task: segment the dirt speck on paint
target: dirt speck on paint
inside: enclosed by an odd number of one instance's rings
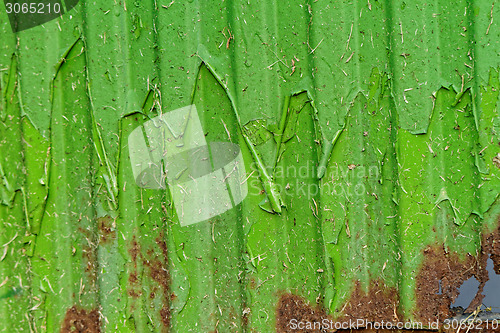
[[[290,332],[299,333],[320,333],[325,331],[319,328],[317,329],[304,329],[302,330],[292,326],[292,320],[296,320],[298,322],[308,323],[321,322],[325,319],[330,320],[332,319],[327,316],[326,312],[318,306],[312,307],[306,300],[299,296],[287,293],[285,293],[280,296],[277,307],[276,314],[276,332],[281,333],[286,333]]]
[[[387,287],[384,282],[377,280],[371,282],[367,292],[364,291],[359,281],[356,284],[353,292],[343,311],[344,315],[335,321],[344,322],[355,321],[359,319],[369,322],[399,322],[398,310],[399,304],[398,293],[396,289]]]
[[[60,332],[63,333],[101,333],[100,322],[100,317],[98,311],[95,309],[88,311],[84,309],[79,309],[75,306],[74,306],[67,310],[64,320],[62,328]]]

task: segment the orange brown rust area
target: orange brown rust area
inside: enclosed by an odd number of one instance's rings
[[[476,258],[468,254],[465,260],[461,260],[457,254],[446,252],[443,246],[427,247],[424,251],[424,263],[417,277],[416,284],[416,289],[417,305],[415,314],[422,322],[426,322],[439,320],[440,322],[455,315],[449,310],[452,303],[458,295],[458,291],[463,282],[474,276],[481,282],[482,280],[481,270],[479,262]]]
[[[482,240],[482,255],[484,263],[483,264],[486,268],[486,262],[489,256],[493,262],[494,266],[494,270],[496,274],[500,274],[500,216],[498,220],[498,225],[497,229],[490,233],[484,234]]]
[[[171,314],[170,309],[168,306],[164,305],[162,309],[160,311],[160,317],[163,324],[164,328],[169,328],[170,326]]]
[[[398,293],[396,289],[386,286],[384,282],[377,280],[373,280],[370,285],[367,293],[363,290],[359,281],[357,281],[353,292],[343,312],[344,316],[335,320],[339,322],[344,322],[355,321],[361,319],[368,322],[399,322],[398,310],[399,304]]]
[[[134,272],[130,274],[129,279],[128,279],[130,284],[134,284],[138,283],[139,280],[136,272]]]
[[[100,322],[100,317],[98,311],[95,309],[88,311],[84,309],[79,309],[75,306],[74,306],[67,310],[64,320],[62,328],[60,332],[63,333],[101,333]]]
[[[134,269],[130,274],[128,279],[130,287],[128,293],[131,298],[138,298],[142,296],[142,291],[141,280],[149,278],[157,284],[157,286],[151,286],[151,290],[146,295],[151,300],[161,296],[163,305],[159,313],[160,319],[163,326],[162,331],[168,332],[171,322],[171,318],[170,303],[177,297],[170,291],[171,277],[168,268],[168,251],[166,243],[163,239],[163,234],[160,234],[155,240],[157,247],[146,250],[142,249],[135,236],[133,236],[131,244],[128,251],[131,257]],[[138,259],[141,260],[144,270],[140,277],[137,272],[137,268]],[[157,292],[159,288],[162,292]]]
[[[489,273],[487,270],[487,262],[490,257],[493,261],[495,273],[500,274],[500,220],[499,218],[499,226],[492,232],[483,234],[482,236],[480,262],[480,270],[479,274],[476,274],[477,279],[480,283],[477,294],[468,307],[464,312],[471,313],[482,305],[482,301],[484,298],[483,291],[486,283],[489,279]]]
[[[128,295],[131,297],[136,299],[142,296],[142,292],[140,291],[141,290],[137,291],[133,289],[131,289],[128,291]]]
[[[112,218],[110,216],[106,216],[104,217],[98,218],[98,227],[100,235],[99,240],[99,244],[106,244],[116,239],[116,232],[112,224],[113,222]]]
[[[399,322],[399,318],[397,313],[399,305],[398,294],[395,288],[389,288],[382,281],[374,280],[370,286],[368,292],[364,292],[359,281],[356,284],[353,292],[343,311],[344,315],[340,318],[334,319],[327,314],[326,310],[318,306],[314,307],[310,305],[302,298],[298,296],[290,294],[283,294],[280,298],[277,309],[277,332],[325,332],[325,327],[332,327],[332,323],[338,322],[343,323],[355,321],[361,319],[366,322]],[[325,319],[329,324],[320,328],[310,328],[306,330],[294,329],[291,325],[293,321],[307,323],[322,323]],[[370,331],[368,330],[359,329],[360,332]]]
[[[325,319],[329,320],[333,319],[327,315],[325,311],[318,306],[314,307],[308,304],[308,302],[299,296],[287,293],[283,293],[278,302],[276,314],[276,332],[281,333],[322,333],[323,331],[319,329],[307,329],[302,330],[292,326],[292,321],[307,323],[320,322]]]
[[[164,292],[169,290],[170,282],[170,276],[168,271],[163,262],[156,258],[149,261],[144,259],[144,265],[149,267],[150,273],[150,277],[161,286]]]
[[[163,239],[163,235],[160,235],[160,236],[155,239],[157,240],[155,240],[157,244],[160,248],[162,252],[165,259],[168,258],[168,251],[166,243]]]
[[[163,306],[160,312],[160,318],[164,327],[163,328],[169,330],[171,318],[170,303],[176,296],[170,291],[171,277],[168,268],[168,251],[166,243],[163,239],[163,234],[160,234],[155,240],[156,243],[160,251],[151,250],[147,251],[147,258],[143,257],[143,265],[148,268],[151,279],[156,282],[161,290],[161,294],[163,302]],[[152,292],[149,298],[154,298],[158,295],[154,292]]]
[[[149,258],[143,258],[143,265],[149,268],[150,276],[161,288],[165,297],[166,298],[171,299],[170,290],[170,286],[171,278],[168,269],[168,253],[167,249],[166,244],[163,240],[161,235],[156,238],[156,243],[161,250],[161,254],[151,250],[147,252]]]
[[[460,261],[457,254],[446,253],[443,247],[428,247],[424,252],[424,264],[417,278],[417,311],[416,315],[422,320],[441,320],[457,315],[449,308],[458,295],[460,286],[467,280],[474,276],[480,284],[479,285],[477,294],[468,307],[464,312],[470,313],[480,306],[484,297],[482,293],[485,285],[489,278],[487,268],[487,261],[490,257],[494,264],[494,269],[497,274],[500,273],[500,219],[499,226],[492,232],[482,234],[482,241],[481,252],[477,258],[468,253],[465,260]],[[438,287],[441,285],[441,293]]]

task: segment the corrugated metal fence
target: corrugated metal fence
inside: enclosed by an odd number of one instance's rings
[[[487,280],[486,263],[490,257],[499,268],[500,119],[498,115],[500,56],[500,5],[492,1],[284,1],[123,1],[65,1],[66,13],[61,17],[14,34],[3,6],[0,15],[0,330],[7,332],[244,332],[292,332],[295,324],[325,320],[341,323],[352,321],[403,323],[412,320],[426,326],[454,315],[450,308],[462,283],[474,276],[483,287]],[[152,162],[168,164],[152,136],[164,126],[153,123],[171,111],[195,104],[201,131],[196,134],[212,147],[210,157],[215,156],[213,142],[237,144],[244,166],[238,166],[239,179],[226,167],[222,180],[236,179],[244,190],[239,205],[231,186],[229,206],[214,212],[225,203],[211,187],[184,206],[175,200],[185,194],[175,186],[142,186],[134,172],[136,152],[129,135],[139,127]],[[183,136],[182,123],[171,130],[176,140]],[[202,223],[195,218],[213,208],[214,213]],[[468,310],[481,304],[479,293]],[[192,224],[180,226],[190,216]]]

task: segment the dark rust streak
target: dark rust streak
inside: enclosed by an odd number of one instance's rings
[[[129,283],[129,289],[127,293],[131,297],[135,299],[139,298],[142,294],[141,282],[139,277],[137,263],[137,259],[140,254],[140,247],[136,239],[135,234],[132,239],[131,246],[128,251],[131,257],[133,264],[133,270],[130,274],[128,279]]]
[[[168,251],[167,246],[163,238],[163,233],[154,240],[161,252],[160,254],[157,250],[151,250],[147,251],[147,258],[143,258],[143,265],[149,269],[149,274],[152,280],[156,282],[161,290],[161,295],[163,299],[163,306],[159,313],[163,328],[167,330],[170,328],[171,320],[171,314],[170,307],[171,301],[177,297],[170,291],[171,277],[168,268]],[[152,299],[158,296],[155,289],[148,295]]]

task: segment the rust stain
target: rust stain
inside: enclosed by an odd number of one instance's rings
[[[399,300],[397,289],[388,287],[383,281],[375,280],[371,282],[367,293],[363,290],[359,281],[357,281],[352,294],[343,312],[344,316],[335,320],[338,322],[349,322],[349,320],[354,321],[361,319],[368,322],[390,322],[395,323],[400,321],[398,316]]]
[[[469,306],[464,312],[470,313],[477,309],[477,307],[481,305],[485,296],[483,292],[486,283],[489,279],[489,273],[487,270],[487,261],[490,257],[494,265],[494,270],[496,274],[500,274],[500,222],[499,227],[491,233],[485,233],[482,235],[481,248],[481,253],[479,257],[479,266],[480,270],[477,279],[480,282],[476,296],[471,302]]]
[[[170,275],[167,267],[168,257],[168,253],[167,249],[166,244],[161,238],[161,236],[155,239],[157,244],[162,251],[162,255],[156,254],[152,251],[148,251],[148,255],[152,258],[151,259],[143,258],[143,262],[144,266],[148,267],[150,272],[150,276],[153,280],[159,284],[163,291],[164,295],[168,295],[168,299],[170,299]]]
[[[96,254],[97,247],[92,245],[95,239],[90,231],[80,227],[78,227],[79,232],[83,234],[88,241],[81,244],[82,257],[85,264],[85,272],[89,280],[93,286],[96,284],[97,278],[97,252]]]
[[[444,330],[441,327],[439,331],[425,329],[421,330],[407,329],[379,329],[371,328],[349,329],[335,329],[335,323],[342,322],[342,319],[333,320],[324,309],[318,306],[312,306],[302,297],[288,293],[285,293],[280,296],[277,307],[276,314],[276,333],[322,333],[335,332],[339,333],[343,332],[378,333],[437,333],[435,332],[457,333],[456,329]],[[318,323],[327,322],[330,324],[320,327],[314,327],[306,328],[305,324],[303,329],[293,326],[292,320],[296,320],[295,324],[299,322],[306,323]],[[351,300],[356,299],[360,300],[369,297],[370,293],[361,292],[361,288],[357,287]],[[491,329],[488,331],[471,328],[467,333],[489,332],[500,332],[500,329]],[[378,288],[384,288],[380,282],[369,289],[372,291]],[[385,311],[378,312],[381,319]],[[371,317],[365,315],[365,319]],[[359,303],[362,306],[366,303]],[[372,300],[367,302],[374,302]]]
[[[128,280],[129,280],[129,283],[134,284],[138,282],[138,277],[136,272],[132,272],[134,273],[131,273]]]
[[[490,256],[494,264],[494,270],[496,274],[500,274],[500,216],[498,219],[498,225],[497,229],[490,233],[483,234],[482,241],[482,246],[483,266],[486,267],[486,263],[488,255]]]
[[[162,287],[163,291],[165,291],[169,289],[170,281],[170,277],[168,272],[161,261],[157,259],[154,259],[150,262],[146,260],[145,263],[150,269],[150,277]]]
[[[135,235],[134,235],[132,239],[131,245],[128,251],[131,257],[134,266],[133,270],[130,274],[128,279],[129,285],[128,295],[135,299],[139,298],[142,294],[142,290],[140,283],[141,283],[140,278],[137,271],[137,259],[140,254],[140,246],[137,241]]]
[[[171,324],[171,318],[170,303],[177,297],[170,291],[171,279],[168,269],[168,252],[167,245],[163,239],[163,234],[160,234],[155,240],[157,247],[145,251],[145,249],[141,251],[141,247],[134,235],[128,251],[133,262],[134,269],[130,274],[128,278],[130,289],[127,294],[133,298],[138,298],[142,296],[141,280],[148,275],[158,286],[152,286],[151,291],[145,296],[152,300],[160,296],[163,302],[163,306],[159,312],[160,319],[162,324],[162,332],[168,332]],[[140,259],[144,268],[144,277],[139,276],[137,264]]]
[[[128,290],[128,295],[131,297],[136,299],[142,296],[142,292],[140,290],[138,291],[133,289],[129,289],[131,290]]]
[[[151,279],[156,282],[161,290],[161,293],[156,293],[156,289],[152,291],[149,296],[152,300],[160,294],[163,301],[163,306],[159,313],[164,330],[168,331],[171,324],[171,315],[170,302],[177,297],[172,293],[170,288],[171,282],[171,277],[168,268],[168,251],[166,243],[163,239],[163,234],[160,234],[155,240],[156,243],[161,252],[150,250],[147,253],[149,259],[143,257],[143,265],[148,268]]]
[[[466,312],[473,312],[477,307],[481,305],[485,295],[482,294],[484,288],[486,283],[489,279],[489,273],[487,270],[487,261],[489,257],[493,262],[494,267],[494,271],[496,274],[500,274],[500,216],[498,221],[498,227],[492,232],[488,233],[484,233],[482,236],[480,261],[480,265],[481,271],[479,272],[479,276],[478,280],[480,283],[476,296],[466,310]]]
[[[113,227],[112,224],[113,220],[110,216],[106,216],[104,217],[98,218],[98,227],[100,234],[99,240],[99,244],[106,244],[116,239],[116,232]]]
[[[251,277],[249,281],[249,288],[253,290],[256,289],[257,285],[257,283],[255,277]]]
[[[165,328],[169,328],[170,327],[171,315],[170,308],[166,305],[164,305],[162,309],[160,311],[160,316],[162,323]]]
[[[282,332],[286,333],[291,332],[334,332],[335,323],[346,323],[360,319],[370,322],[399,322],[397,311],[399,304],[398,294],[395,288],[389,288],[382,282],[377,280],[372,282],[368,292],[364,292],[359,281],[356,284],[353,292],[343,311],[344,315],[342,317],[334,319],[331,315],[328,315],[326,310],[318,305],[312,306],[306,300],[299,296],[286,293],[281,296],[278,302],[276,317],[276,326],[277,332]],[[302,330],[296,327],[292,327],[291,322],[293,318],[296,322],[311,323],[320,323],[325,322],[329,324],[321,327],[314,327]],[[356,331],[365,332],[370,332],[370,330],[359,329]],[[331,328],[331,330],[324,330],[327,328]]]
[[[100,317],[98,311],[95,309],[88,311],[84,309],[79,309],[75,306],[74,306],[67,310],[64,320],[62,328],[60,332],[63,333],[101,333],[100,322]]]
[[[423,321],[433,321],[437,320],[442,321],[453,316],[450,307],[452,303],[459,293],[458,291],[463,282],[474,276],[481,282],[479,263],[476,258],[468,254],[465,260],[460,260],[457,254],[446,252],[443,246],[429,246],[424,251],[424,263],[417,277],[416,286],[416,293],[417,301],[416,316]]]
[[[137,267],[137,263],[136,265],[138,255],[140,254],[140,247],[136,239],[135,234],[132,239],[132,243],[131,246],[128,251],[131,257],[135,267]]]
[[[478,291],[475,297],[465,311],[469,313],[474,311],[477,307],[481,305],[484,297],[482,293],[485,285],[488,280],[487,261],[490,257],[494,264],[494,269],[497,274],[500,274],[500,219],[499,226],[492,232],[482,234],[481,250],[478,256],[467,254],[466,258],[462,260],[455,253],[447,253],[443,247],[429,247],[424,250],[424,263],[417,277],[417,306],[416,313],[421,320],[441,320],[457,315],[449,308],[458,295],[460,286],[467,280],[474,276],[479,283]],[[441,292],[438,291],[441,284]]]
[[[324,319],[331,320],[331,317],[327,316],[326,312],[318,306],[314,307],[308,304],[306,300],[299,296],[287,293],[285,293],[280,296],[277,307],[276,314],[276,332],[281,333],[322,333],[323,331],[318,329],[314,330],[305,330],[297,329],[291,326],[291,321],[296,320],[299,322],[320,322]]]
[[[131,257],[134,269],[129,275],[128,280],[130,287],[128,291],[128,295],[133,298],[138,298],[142,296],[141,280],[144,279],[138,273],[138,260],[142,261],[144,278],[148,275],[158,286],[152,286],[151,291],[146,296],[151,300],[161,296],[163,302],[163,306],[159,312],[160,319],[162,324],[162,331],[168,332],[171,324],[171,316],[170,303],[177,297],[170,291],[171,277],[168,268],[168,251],[166,243],[163,239],[163,234],[160,234],[155,240],[157,247],[150,249],[141,251],[141,246],[137,241],[136,236],[133,236],[128,252]]]

